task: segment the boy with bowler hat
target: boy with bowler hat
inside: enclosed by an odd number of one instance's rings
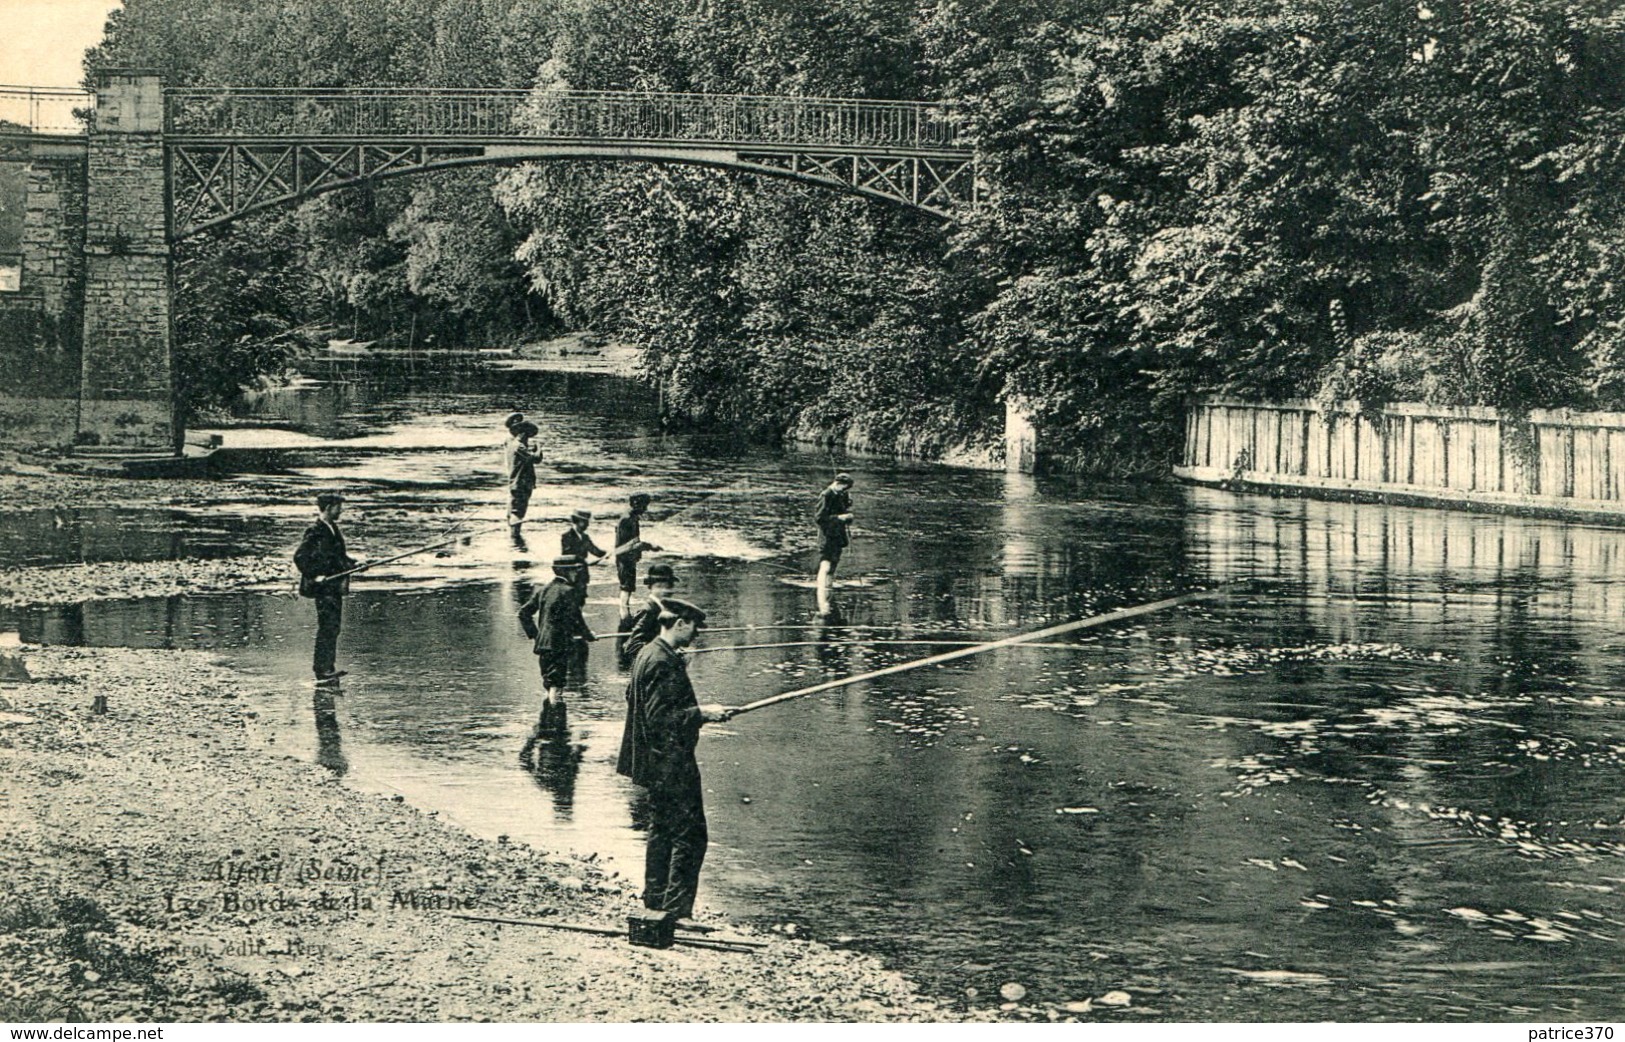
[[[313,657],[313,669],[317,684],[335,684],[346,672],[335,669],[336,647],[342,623],[343,599],[349,588],[349,577],[335,577],[356,567],[359,563],[347,554],[345,540],[337,525],[345,502],[340,492],[322,492],[315,498],[319,517],[306,531],[294,555],[294,563],[300,574],[299,594],[314,599],[317,616],[317,627]]]
[[[570,663],[580,642],[592,642],[597,639],[584,620],[574,587],[583,568],[575,558],[561,555],[553,560],[554,580],[534,592],[519,612],[519,621],[537,656],[543,689],[543,700],[537,723],[520,753],[521,762],[526,761],[539,740],[564,734],[567,723],[564,690]]]
[[[541,449],[531,441],[539,432],[537,425],[521,418],[517,423],[510,426],[512,436],[505,449],[510,498],[509,525],[517,530],[524,521],[532,494],[536,485],[536,464],[541,458]]]
[[[702,724],[728,720],[736,710],[719,704],[699,705],[680,650],[690,644],[705,621],[705,612],[685,601],[668,596],[659,617],[660,633],[637,656],[627,690],[627,716],[616,770],[648,791],[650,816],[647,840],[643,903],[647,909],[666,911],[679,920],[692,917],[698,878],[708,845],[702,783],[695,752]]]
[[[659,619],[664,603],[674,594],[677,578],[671,566],[666,564],[655,564],[650,567],[645,578],[645,584],[648,591],[647,601],[630,620],[626,627],[619,656],[620,665],[624,668],[632,663],[641,649],[655,639],[660,631]]]
[[[576,579],[578,602],[585,604],[587,587],[590,579],[588,555],[592,554],[601,560],[607,552],[598,547],[587,532],[587,527],[592,519],[592,512],[578,508],[572,513],[569,526],[561,535],[561,555],[574,557],[582,566],[582,571]]]

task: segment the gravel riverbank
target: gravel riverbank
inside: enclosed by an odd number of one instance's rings
[[[1,808],[9,840],[0,852],[8,896],[0,900],[0,958],[6,966],[6,1019],[313,1021],[787,1021],[791,1020],[890,1021],[960,1019],[869,958],[771,934],[750,937],[765,946],[749,954],[687,948],[657,951],[628,946],[624,939],[460,920],[449,912],[617,926],[635,903],[634,887],[585,860],[475,838],[398,800],[347,790],[324,768],[263,752],[252,741],[236,675],[197,652],[28,648],[19,657],[33,678],[0,684],[0,754],[8,781]],[[109,713],[91,713],[95,695],[107,695]]]

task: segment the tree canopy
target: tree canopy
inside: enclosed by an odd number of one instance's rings
[[[465,343],[587,326],[636,343],[676,409],[700,423],[835,436],[853,428],[929,446],[996,435],[1008,395],[1032,408],[1054,457],[1082,469],[1120,473],[1169,463],[1188,396],[1206,394],[1620,408],[1625,222],[1619,191],[1625,123],[1625,10],[1605,0],[963,0],[688,0],[127,0],[92,59],[155,65],[174,84],[421,85],[704,91],[954,100],[961,106],[988,200],[947,225],[919,214],[802,185],[682,166],[544,163],[385,183],[242,224],[180,258],[188,306],[214,310],[183,335],[260,343],[313,320],[377,337],[412,327]],[[203,271],[225,255],[299,273],[242,287]]]

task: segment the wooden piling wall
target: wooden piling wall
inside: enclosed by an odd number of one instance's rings
[[[1307,399],[1267,403],[1208,398],[1193,404],[1188,413],[1184,458],[1175,475],[1192,482],[1291,490],[1312,494],[1388,499],[1464,507],[1625,518],[1625,413],[1534,410],[1524,416],[1506,416],[1488,407],[1444,407],[1401,402],[1363,411],[1356,402],[1327,408]]]

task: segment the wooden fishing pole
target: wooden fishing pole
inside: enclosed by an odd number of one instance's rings
[[[484,529],[474,529],[445,540],[418,547],[384,558],[363,563],[352,568],[332,575],[320,577],[323,582],[345,577],[418,554],[452,545],[470,537],[479,532],[495,530],[496,526]],[[501,527],[507,527],[504,523]]]
[[[1211,590],[1191,592],[1151,603],[1118,610],[1044,629],[971,646],[837,680],[830,681],[755,701],[733,710],[728,716],[733,717],[782,702],[924,667],[943,663],[1005,647],[1029,643],[1064,634],[1108,624],[1192,602],[1217,597],[1232,587],[1248,580],[1237,580]]]
[[[544,928],[616,938],[623,938],[627,935],[625,930],[586,924],[478,915],[448,912],[448,917],[470,921]],[[675,937],[674,942],[682,945],[726,951],[748,952],[767,947],[765,943],[735,938],[689,937]]]
[[[838,648],[883,646],[933,646],[962,648],[974,645],[974,641],[881,639],[873,640],[817,641],[800,641],[773,643],[726,645],[684,649],[687,656],[730,651],[736,652],[811,647]],[[1012,646],[1048,649],[1061,649],[1080,650],[1084,645],[1068,643],[1044,642],[1023,642]]]
[[[824,623],[815,624],[769,624],[716,627],[707,626],[703,632],[709,634],[740,632],[744,633],[778,630],[837,630],[853,632],[884,631],[893,631],[908,627],[908,623],[877,625],[856,625]],[[974,643],[969,640],[961,643]]]

